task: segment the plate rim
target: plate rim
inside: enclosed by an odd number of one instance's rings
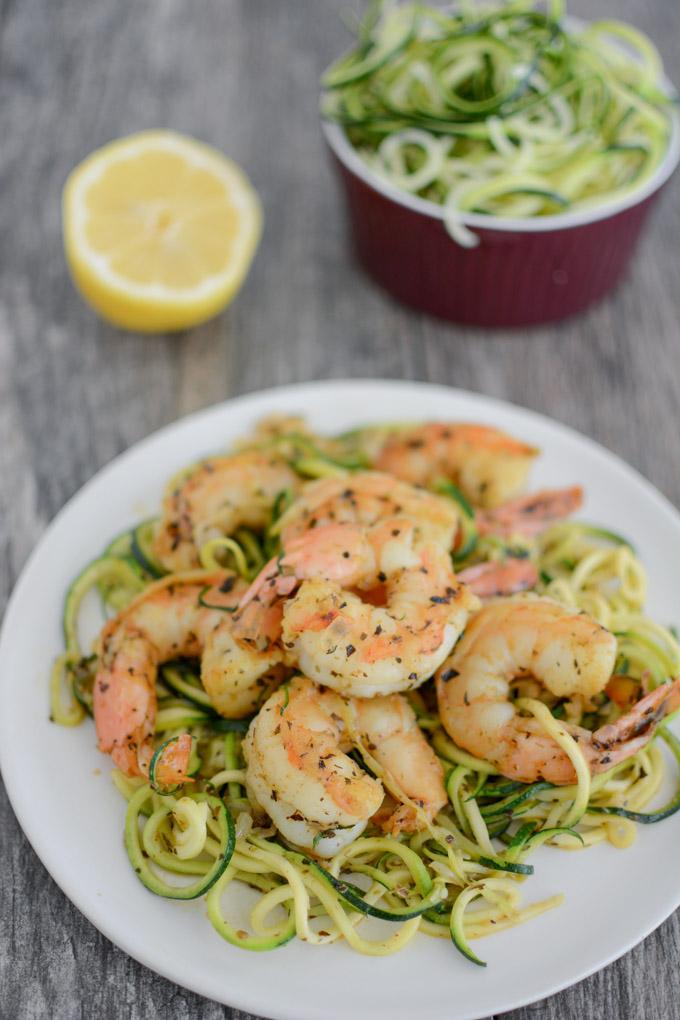
[[[642,488],[660,512],[680,530],[680,513],[666,496],[628,462],[599,442],[560,420],[512,401],[471,390],[426,381],[391,378],[343,377],[278,385],[244,392],[174,419],[131,444],[107,462],[73,493],[45,527],[17,576],[6,605],[0,630],[0,703],[4,691],[3,665],[12,617],[31,569],[51,535],[70,510],[91,488],[142,450],[178,430],[190,430],[197,424],[230,408],[244,409],[271,396],[291,398],[291,411],[304,411],[304,399],[307,394],[347,387],[370,389],[438,392],[443,399],[464,399],[479,404],[480,412],[498,410],[517,412],[560,437],[584,444],[607,466]],[[9,802],[21,829],[41,863],[64,895],[89,922],[120,950],[162,977],[207,999],[263,1017],[274,1017],[278,1020],[299,1020],[300,1013],[281,1004],[276,1013],[263,1012],[255,997],[238,991],[227,1000],[224,996],[205,991],[202,981],[183,976],[179,979],[162,961],[162,954],[148,954],[140,942],[122,942],[116,931],[116,925],[97,913],[96,904],[70,886],[62,874],[58,859],[52,864],[48,850],[50,842],[21,803],[13,781],[16,767],[5,749],[8,745],[3,737],[8,726],[8,714],[0,712],[0,770]],[[662,911],[622,946],[603,956],[592,966],[581,968],[576,975],[554,982],[541,991],[516,996],[503,1005],[503,1012],[522,1008],[574,986],[624,956],[667,920],[680,904],[680,882],[676,894],[665,903]],[[469,1014],[468,1020],[485,1020],[489,1015],[488,1010]]]

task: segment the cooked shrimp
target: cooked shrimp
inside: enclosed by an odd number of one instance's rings
[[[382,828],[393,835],[401,831],[414,831],[422,828],[424,819],[431,821],[447,800],[441,763],[423,735],[412,708],[402,695],[395,694],[385,697],[351,699],[350,706],[352,714],[352,729],[357,732],[378,764],[388,771],[398,787],[416,806],[419,810],[408,804],[402,804],[381,823]]]
[[[154,552],[161,563],[170,571],[190,570],[199,566],[199,549],[206,541],[233,533],[239,527],[262,528],[269,523],[272,506],[278,494],[285,490],[298,491],[300,479],[282,458],[271,452],[248,450],[228,456],[216,457],[202,462],[180,481],[173,481],[165,495],[162,516],[154,541]]]
[[[197,572],[165,578],[148,588],[123,611],[106,623],[98,642],[99,664],[94,686],[94,715],[100,749],[111,754],[116,765],[128,775],[146,775],[152,752],[156,710],[156,677],[159,664],[180,656],[201,657],[201,680],[217,712],[232,717],[240,717],[254,710],[277,677],[268,673],[279,661],[279,653],[252,652],[236,645],[231,634],[231,610],[235,610],[245,588],[244,583],[229,571],[209,573]],[[223,608],[208,608],[203,603],[210,603]]]
[[[390,475],[377,472],[357,472],[351,476],[325,478],[309,483],[276,524],[284,549],[294,539],[313,528],[335,523],[358,524],[369,528],[387,518],[408,516],[417,524],[423,541],[436,543],[447,551],[453,547],[459,524],[459,510],[453,502],[426,490],[402,482]]]
[[[583,489],[579,486],[572,486],[564,489],[542,490],[509,502],[490,510],[478,510],[475,516],[475,522],[480,534],[493,534],[510,535],[514,533],[529,535],[540,533],[552,523],[574,513],[581,507],[583,499]]]
[[[457,576],[459,581],[463,582],[480,598],[484,599],[518,593],[535,587],[540,579],[535,565],[527,558],[511,557],[503,562],[490,561],[474,565],[459,572]]]
[[[458,646],[438,671],[436,681],[440,718],[445,729],[459,747],[493,764],[507,777],[529,783],[542,778],[557,785],[575,782],[575,771],[569,758],[535,720],[521,717],[510,700],[512,680],[529,675],[557,697],[577,697],[587,701],[604,689],[612,674],[617,652],[616,637],[589,617],[544,599],[505,600],[491,603],[474,616]],[[572,724],[561,724],[577,741],[593,773],[604,771],[638,751],[652,737],[654,724],[662,715],[680,705],[680,680],[672,685],[656,689],[616,722],[593,732]]]
[[[448,554],[435,544],[416,544],[417,530],[410,521],[395,519],[368,531],[353,525],[327,525],[294,541],[276,566],[283,575],[264,574],[260,590],[268,584],[291,592],[299,585],[297,592],[283,604],[283,643],[303,671],[315,680],[347,695],[368,697],[415,688],[429,678],[451,649],[478,603],[477,597],[455,578]]]
[[[448,551],[454,548],[459,529],[459,510],[451,500],[378,472],[359,472],[348,478],[325,478],[309,483],[280,519],[277,528],[284,548],[307,531],[333,523],[354,523],[369,527],[390,517],[407,515],[417,526],[421,540],[434,542]],[[475,519],[481,533],[534,533],[551,522],[577,509],[581,498],[581,488],[545,491],[503,506],[494,511],[479,511]],[[506,564],[488,563],[468,568],[458,576],[480,597],[508,595],[534,587],[538,581],[537,569],[528,562],[511,559]]]
[[[331,856],[359,835],[379,809],[385,794],[381,783],[364,772],[346,753],[351,749],[355,731],[402,790],[420,809],[420,813],[404,803],[382,825],[390,833],[421,828],[423,818],[432,818],[446,800],[441,765],[420,730],[409,705],[402,696],[345,701],[332,691],[315,686],[307,677],[296,677],[286,688],[273,693],[252,724],[243,746],[247,763],[246,778],[250,797],[266,812],[285,838],[322,856]],[[344,723],[350,717],[350,730]]]
[[[377,456],[374,467],[416,485],[426,485],[440,478],[447,478],[454,482],[473,504],[484,507],[495,507],[516,496],[524,488],[531,465],[539,451],[534,447],[524,443],[495,428],[477,424],[430,423],[397,431],[389,437]]]
[[[313,850],[321,856],[331,856],[362,833],[383,800],[381,783],[367,774],[345,753],[351,746],[343,737],[343,701],[331,691],[322,692],[305,677],[297,677],[288,684],[272,694],[253,721],[242,746],[247,765],[246,780],[249,798],[267,813],[281,833],[294,844]]]
[[[464,626],[469,612],[478,607],[477,598],[454,577],[449,556],[437,545],[417,545],[418,529],[410,519],[389,519],[369,530],[347,524],[325,525],[292,541],[283,555],[266,566],[243,599],[242,608],[257,599],[261,604],[299,589],[283,606],[283,646],[301,669],[316,680],[348,695],[369,697],[417,687],[431,675],[454,644]]]
[[[275,644],[281,649],[281,661],[291,665],[307,664],[318,680],[349,694],[374,694],[418,686],[435,667],[431,665],[456,638],[471,608],[476,608],[479,602],[455,579],[448,556],[435,546],[414,550],[420,530],[411,520],[393,519],[367,530],[350,524],[323,525],[291,541],[285,552],[267,565],[251,585],[233,619],[232,634],[237,641],[272,653]],[[484,594],[512,581],[515,591],[527,585],[524,568],[520,580],[503,564],[484,566],[483,577],[478,579],[479,568],[472,568],[472,582]],[[304,582],[308,582],[293,602],[284,602]],[[320,654],[326,669],[320,674],[316,659]],[[347,659],[356,652],[356,659],[348,666]],[[341,650],[334,647],[343,636]],[[368,643],[366,630],[374,637]],[[280,626],[288,619],[288,630]],[[269,619],[269,630],[262,621]],[[327,636],[318,633],[328,628]],[[344,612],[335,612],[338,604]]]

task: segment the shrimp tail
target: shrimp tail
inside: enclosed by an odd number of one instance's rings
[[[269,606],[279,597],[285,597],[291,594],[303,580],[313,577],[323,577],[327,580],[350,583],[360,576],[360,568],[373,561],[371,546],[364,529],[355,525],[339,523],[327,525],[304,533],[292,539],[285,547],[283,552],[269,561],[254,580],[244,595],[239,606],[240,611],[254,600]]]
[[[416,811],[409,805],[405,804],[401,804],[387,814],[387,810],[376,822],[386,834],[396,837],[403,832],[410,832],[418,831],[422,826],[419,821]]]
[[[515,533],[529,536],[539,533],[552,523],[574,513],[581,507],[583,500],[583,491],[581,486],[574,486],[566,488],[550,490],[546,489],[509,502],[495,509],[478,511],[474,520],[481,535],[494,534],[509,535]]]
[[[600,750],[609,750],[617,745],[630,742],[642,737],[642,747],[650,739],[657,723],[667,715],[680,707],[680,677],[670,683],[660,685],[637,702],[632,709],[613,723],[606,724],[593,733],[593,745]]]
[[[155,777],[157,782],[164,786],[170,786],[181,783],[191,782],[188,772],[192,749],[192,738],[190,734],[184,733],[166,747],[161,753],[160,757],[155,766]]]
[[[538,582],[538,573],[535,565],[527,559],[511,558],[504,563],[486,562],[469,567],[457,574],[458,579],[467,585],[476,596],[486,598],[508,595],[534,588]]]
[[[251,602],[256,601],[269,605],[279,596],[285,596],[291,593],[299,581],[292,575],[284,575],[281,570],[282,558],[278,556],[273,558],[265,565],[254,579],[242,597],[237,610],[241,613]]]

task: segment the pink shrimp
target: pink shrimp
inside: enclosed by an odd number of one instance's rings
[[[237,646],[231,631],[231,618],[245,589],[245,584],[228,570],[210,573],[200,572],[169,576],[152,585],[104,627],[98,642],[99,665],[94,685],[94,714],[100,750],[110,754],[117,766],[128,775],[147,775],[153,747],[156,713],[156,677],[159,664],[180,656],[201,657],[201,679],[216,711],[231,718],[250,714],[280,677],[275,668],[280,659],[279,652],[266,653]],[[175,762],[178,775],[186,765],[191,741],[180,744],[186,753]]]
[[[164,499],[162,516],[154,541],[154,551],[160,562],[171,572],[198,568],[200,547],[211,539],[228,535],[241,526],[261,528],[269,523],[272,507],[278,494],[284,490],[296,492],[300,486],[300,479],[282,457],[269,451],[247,450],[231,455],[211,458],[195,466],[180,480],[174,479],[170,483]]]
[[[353,699],[349,702],[353,733],[357,733],[376,761],[387,772],[398,788],[414,804],[402,803],[390,804],[391,810],[382,812],[379,822],[383,830],[393,835],[403,831],[410,832],[419,830],[441,810],[447,800],[442,766],[419,726],[413,710],[403,695],[394,694],[387,697]]]
[[[583,490],[579,485],[562,489],[541,490],[489,510],[478,510],[475,515],[475,521],[480,535],[497,534],[507,536],[513,534],[533,535],[539,533],[552,523],[574,513],[581,507],[583,499]]]
[[[306,677],[300,675],[270,697],[252,723],[243,746],[247,764],[246,781],[251,800],[261,807],[288,840],[320,856],[331,856],[362,833],[370,819],[376,820],[378,811],[383,829],[393,834],[420,829],[446,802],[442,766],[418,725],[412,709],[402,695],[364,699],[344,699],[328,688],[319,688]],[[389,804],[389,811],[381,812],[384,795],[383,784],[363,771],[346,753],[361,741],[412,804]]]
[[[537,569],[531,561],[525,558],[512,557],[502,562],[486,562],[474,565],[458,572],[458,580],[464,583],[479,597],[484,599],[509,595],[534,588],[539,580]]]
[[[418,544],[416,538],[418,531],[411,520],[394,518],[368,529],[348,524],[327,525],[313,530],[292,541],[281,557],[267,565],[241,601],[242,610],[255,601],[264,606],[284,596],[282,641],[285,649],[301,669],[316,680],[346,694],[369,697],[415,687],[425,681],[454,644],[472,610],[480,604],[474,595],[454,576],[449,555],[436,544]]]
[[[612,674],[617,650],[616,637],[585,614],[574,612],[547,598],[497,601],[486,606],[473,617],[456,649],[438,671],[436,681],[440,716],[443,726],[459,747],[495,765],[503,775],[529,784],[541,778],[558,785],[575,782],[574,764],[536,719],[522,717],[510,700],[511,682],[519,676],[529,675],[555,696],[589,699],[604,690]],[[627,714],[593,732],[565,722],[559,724],[575,738],[593,773],[604,771],[640,750],[653,735],[655,722],[680,705],[680,679],[647,693]]]
[[[460,509],[454,501],[432,492],[398,480],[394,476],[371,471],[359,471],[350,476],[323,478],[309,483],[277,522],[276,528],[284,548],[307,531],[333,523],[355,524],[371,528],[387,518],[408,517],[419,527],[421,540],[435,542],[447,550],[452,549],[459,526]]]
[[[375,460],[375,469],[393,474],[398,478],[416,485],[427,485],[442,477],[453,481],[473,504],[485,507],[497,506],[514,497],[524,488],[531,465],[538,453],[538,449],[512,437],[498,429],[478,424],[429,423],[394,432],[386,441]]]

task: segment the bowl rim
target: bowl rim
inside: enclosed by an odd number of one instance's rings
[[[503,217],[477,213],[460,213],[458,218],[464,226],[490,231],[500,231],[518,233],[540,233],[575,228],[610,218],[639,204],[657,192],[668,180],[680,162],[680,114],[672,108],[669,117],[671,127],[667,150],[661,162],[650,178],[642,185],[621,196],[591,207],[539,217]],[[384,197],[417,213],[443,221],[446,213],[443,206],[401,190],[382,178],[366,164],[348,139],[342,125],[322,117],[321,126],[326,141],[331,150],[344,167]],[[674,91],[672,85],[664,79],[661,86],[671,95]]]

